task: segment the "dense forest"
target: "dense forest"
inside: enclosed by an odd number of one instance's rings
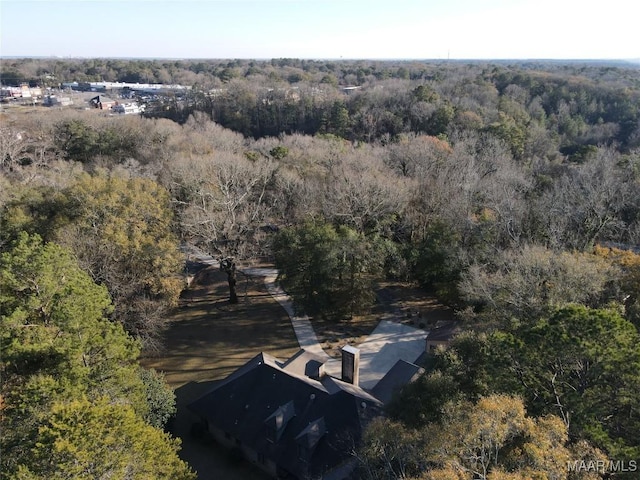
[[[181,242],[193,243],[215,255],[247,263],[266,258],[277,263],[282,283],[306,312],[337,322],[351,322],[373,305],[376,282],[387,277],[415,282],[455,310],[464,330],[448,349],[431,358],[425,375],[402,391],[383,418],[371,425],[358,456],[363,478],[475,479],[603,478],[612,472],[568,472],[567,461],[606,459],[629,462],[640,458],[640,70],[630,65],[568,62],[405,62],[277,60],[268,61],[159,61],[26,59],[3,61],[2,83],[54,86],[67,81],[177,82],[194,87],[186,97],[154,98],[143,116],[108,116],[92,110],[4,108],[0,130],[0,316],[2,323],[2,478],[37,478],[149,478],[190,478],[191,473],[176,457],[177,442],[161,430],[174,407],[160,375],[138,367],[139,349],[161,351],[160,335],[184,285]],[[110,446],[87,434],[94,423],[114,431]],[[112,449],[123,452],[112,465]]]

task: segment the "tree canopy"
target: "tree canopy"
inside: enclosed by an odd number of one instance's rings
[[[433,419],[441,419],[445,412],[442,402],[461,396],[472,401],[495,392],[521,395],[529,411],[535,415],[552,414],[563,420],[573,441],[585,439],[618,459],[634,459],[638,454],[637,432],[640,419],[640,406],[636,392],[640,386],[640,349],[637,329],[614,310],[592,309],[582,306],[567,306],[542,317],[535,323],[525,323],[512,330],[498,330],[489,334],[466,333],[457,337],[448,350],[437,357],[434,372],[414,384],[406,387],[391,409],[394,416],[409,424],[422,424]],[[400,408],[406,399],[410,408]]]
[[[164,322],[163,316],[167,308],[175,305],[183,285],[179,277],[182,267],[177,238],[173,230],[173,215],[166,190],[150,179],[113,176],[106,173],[92,175],[84,174],[73,180],[69,186],[58,191],[45,187],[22,190],[17,198],[7,205],[1,220],[6,241],[24,231],[42,235],[48,240],[54,240],[73,250],[81,266],[96,283],[106,286],[115,304],[113,316],[123,323],[127,331],[140,338],[146,344],[154,342]]]
[[[83,400],[77,400],[72,402],[55,404],[45,424],[39,428],[37,441],[31,453],[31,461],[29,466],[20,465],[16,478],[22,479],[37,478],[66,479],[72,478],[83,479],[109,478],[120,479],[141,479],[158,478],[184,480],[191,480],[196,478],[185,463],[179,459],[175,453],[179,445],[179,441],[144,422],[130,406],[114,404],[103,400],[93,403]]]
[[[521,415],[510,398],[519,397],[536,423],[555,415],[563,421],[572,448],[583,441],[612,458],[633,458],[638,448],[637,362],[640,219],[640,95],[637,66],[613,62],[468,62],[272,60],[131,61],[110,59],[8,59],[2,82],[26,81],[51,87],[62,81],[118,80],[180,83],[194,87],[185,93],[137,97],[147,107],[145,116],[107,116],[101,111],[79,108],[4,110],[0,139],[0,251],[46,251],[59,272],[70,253],[57,253],[51,242],[65,246],[98,287],[69,273],[63,281],[48,273],[48,296],[33,295],[29,277],[8,270],[3,299],[8,330],[7,389],[3,399],[20,432],[33,436],[64,392],[75,402],[123,401],[151,425],[162,425],[174,406],[158,374],[140,371],[135,364],[137,348],[161,348],[155,340],[181,288],[178,239],[229,260],[231,267],[259,260],[276,261],[283,286],[309,315],[353,322],[372,305],[380,280],[417,282],[455,310],[463,331],[448,350],[428,359],[426,375],[406,389],[388,412],[399,424],[376,430],[382,437],[398,433],[397,453],[424,446],[413,431],[404,444],[401,427],[455,426],[463,413],[451,413],[454,404],[472,411],[484,399],[501,394],[516,419]],[[431,456],[442,477],[468,474],[469,463]],[[499,462],[486,474],[495,478],[518,478],[518,468]],[[100,321],[90,326],[70,321],[82,308]],[[458,428],[450,440],[460,452],[465,432]],[[35,237],[22,238],[25,232],[43,237],[42,247],[28,247]],[[111,371],[121,372],[124,385],[108,378]],[[29,276],[30,252],[19,263]],[[112,346],[101,350],[99,338],[113,339]],[[415,473],[423,475],[422,456],[417,456]],[[78,289],[68,288],[68,278],[77,278]],[[105,286],[114,304],[103,299]],[[69,370],[60,379],[50,372]]]
[[[571,451],[568,442],[566,427],[558,417],[551,415],[536,418],[527,415],[523,402],[517,397],[505,395],[493,395],[479,398],[476,402],[448,402],[444,409],[444,414],[440,421],[429,423],[417,430],[388,419],[375,419],[367,430],[362,447],[357,454],[360,459],[362,477],[368,479],[402,479],[406,478],[426,480],[451,479],[471,480],[476,479],[486,479],[567,478],[567,461],[578,453]]]
[[[294,298],[310,313],[317,313],[330,317],[349,317],[368,308],[373,302],[372,289],[371,285],[381,271],[382,263],[381,250],[375,240],[370,240],[346,226],[335,227],[329,224],[310,222],[301,226],[282,230],[274,240],[274,250],[281,281]]]
[[[113,461],[113,444],[121,441],[120,435],[128,435],[135,446],[125,466],[114,467],[122,479],[126,478],[127,470],[139,461],[147,476],[155,470],[162,477],[163,468],[174,468],[188,479],[187,469],[176,456],[177,444],[145,421],[157,407],[150,400],[138,364],[139,344],[125,332],[120,324],[107,319],[113,308],[107,289],[94,283],[90,276],[80,269],[69,251],[53,243],[45,243],[36,235],[21,234],[0,257],[0,311],[2,355],[2,468],[5,478],[31,478],[24,472],[30,472],[38,478],[68,478],[77,474],[82,478],[95,478],[90,468],[98,451],[103,451],[98,468],[110,472],[109,462]],[[77,464],[76,460],[84,466],[70,472],[65,465]],[[151,451],[145,441],[137,437],[142,434],[154,444]],[[162,451],[163,463],[158,460],[157,451]],[[117,428],[132,428],[127,434]],[[87,425],[81,420],[86,413]]]

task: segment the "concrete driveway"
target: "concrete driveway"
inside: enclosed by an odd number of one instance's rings
[[[300,347],[322,358],[329,359],[329,355],[322,349],[308,316],[303,314],[301,315],[296,314],[291,297],[287,294],[277,282],[278,270],[271,268],[246,268],[241,271],[247,275],[260,276],[264,277],[264,282],[267,290],[276,301],[282,306],[289,316]]]
[[[355,347],[360,349],[360,387],[371,390],[395,364],[400,359],[413,363],[425,352],[425,340],[428,332],[399,323],[383,320],[378,325],[374,331],[367,337],[365,341]],[[331,359],[325,365],[325,370],[329,375],[340,378],[341,374],[341,361],[337,359]]]

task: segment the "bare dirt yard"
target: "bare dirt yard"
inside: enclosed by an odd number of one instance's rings
[[[268,294],[261,277],[246,277],[238,274],[239,305],[228,304],[228,287],[225,274],[216,268],[208,267],[198,273],[173,316],[171,325],[164,335],[165,349],[158,354],[145,356],[141,362],[145,367],[164,372],[167,381],[175,390],[178,409],[177,415],[171,426],[172,434],[182,439],[181,457],[197,471],[199,480],[221,479],[230,480],[249,480],[266,478],[261,472],[244,463],[239,464],[231,459],[225,449],[203,444],[190,436],[191,425],[197,420],[185,407],[213,387],[216,381],[222,379],[263,350],[281,359],[286,359],[295,353],[299,348],[290,320],[285,311]]]

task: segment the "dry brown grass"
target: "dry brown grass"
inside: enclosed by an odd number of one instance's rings
[[[167,381],[172,387],[177,388],[189,382],[216,380],[225,377],[262,351],[284,360],[300,349],[288,315],[267,292],[261,277],[245,277],[240,274],[238,283],[239,305],[228,304],[228,288],[225,274],[211,267],[200,272],[189,290],[184,293],[180,305],[173,315],[171,324],[164,336],[164,350],[158,354],[146,356],[142,362],[145,367],[163,371]]]

